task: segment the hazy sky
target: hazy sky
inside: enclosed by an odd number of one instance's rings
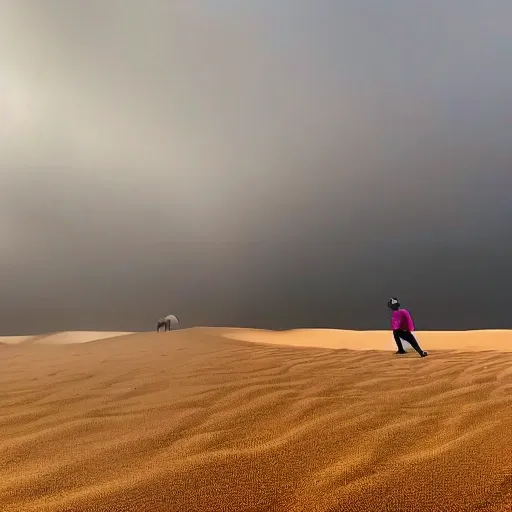
[[[157,317],[174,311],[186,325],[244,325],[271,328],[303,327],[388,328],[388,296],[397,295],[414,314],[418,329],[512,328],[512,2],[508,0],[149,0],[0,0],[0,332],[6,334],[75,329],[154,329]]]

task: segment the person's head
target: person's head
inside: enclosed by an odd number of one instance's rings
[[[392,297],[388,302],[388,308],[389,308],[394,311],[398,310],[400,307],[400,303],[396,297]]]

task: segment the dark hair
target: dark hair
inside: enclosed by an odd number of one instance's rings
[[[393,309],[397,309],[400,307],[400,303],[398,299],[395,297],[391,297],[393,298],[390,298],[387,304],[388,308]]]

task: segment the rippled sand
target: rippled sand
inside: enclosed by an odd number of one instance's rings
[[[483,331],[470,333],[419,333],[418,338],[431,355],[423,360],[415,354],[396,356],[388,333],[354,333],[339,331],[304,331],[277,333],[259,331],[198,328],[170,333],[88,333],[64,333],[0,344],[2,371],[0,375],[0,511],[149,511],[204,512],[255,511],[511,512],[512,504],[512,333]]]

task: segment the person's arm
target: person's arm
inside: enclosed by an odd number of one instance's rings
[[[414,331],[414,323],[412,317],[408,311],[403,311],[403,312],[405,316],[406,323],[410,332]]]

